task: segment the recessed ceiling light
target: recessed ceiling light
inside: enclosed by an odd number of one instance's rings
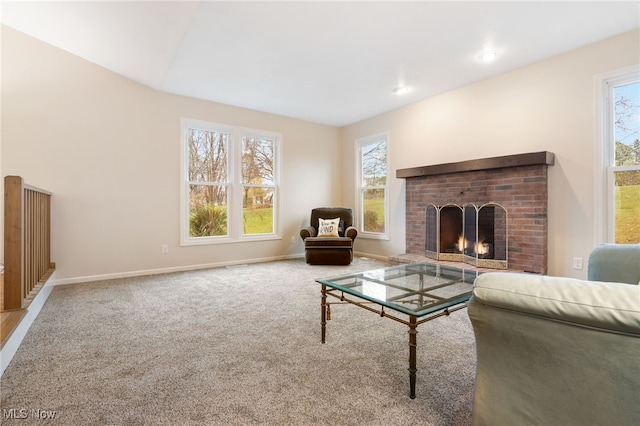
[[[399,86],[395,88],[392,90],[393,94],[400,95],[408,93],[410,90],[410,88],[405,86]]]
[[[485,50],[478,55],[478,60],[481,62],[485,63],[489,63],[495,60],[498,55],[498,51],[494,50]]]

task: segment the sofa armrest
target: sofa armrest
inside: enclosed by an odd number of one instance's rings
[[[353,240],[355,240],[358,234],[358,232],[356,228],[352,226],[349,226],[345,231],[345,236],[350,238]]]
[[[564,321],[591,327],[595,327],[612,331],[640,334],[640,287],[619,283],[586,281],[569,278],[502,272],[489,272],[481,275],[475,280],[473,294],[475,301],[488,306],[535,315],[559,321]]]
[[[303,241],[308,237],[315,237],[317,233],[317,232],[314,227],[309,226],[300,230],[300,237],[301,237]]]

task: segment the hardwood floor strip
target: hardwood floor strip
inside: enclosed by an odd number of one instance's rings
[[[0,312],[0,350],[6,342],[18,325],[27,312],[25,308],[16,310]]]

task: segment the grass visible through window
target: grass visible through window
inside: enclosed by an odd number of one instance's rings
[[[616,186],[615,190],[616,208],[616,227],[615,234],[616,243],[629,244],[640,243],[640,185],[630,185],[626,186]]]
[[[273,233],[273,210],[272,206],[267,208],[253,208],[249,209],[247,208],[243,209],[243,234],[268,234]]]
[[[383,195],[381,195],[381,198],[365,198],[363,208],[364,206],[364,213],[363,217],[364,223],[364,231],[380,233],[384,233],[385,229],[385,207]]]

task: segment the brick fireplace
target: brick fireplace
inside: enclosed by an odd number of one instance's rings
[[[543,274],[547,273],[547,171],[549,166],[554,164],[554,153],[540,152],[489,158],[460,162],[396,170],[396,177],[406,179],[406,253],[415,258],[425,256],[427,227],[426,210],[430,204],[436,206],[497,203],[507,211],[507,242],[508,250],[507,269]],[[468,267],[461,263],[459,267]]]

